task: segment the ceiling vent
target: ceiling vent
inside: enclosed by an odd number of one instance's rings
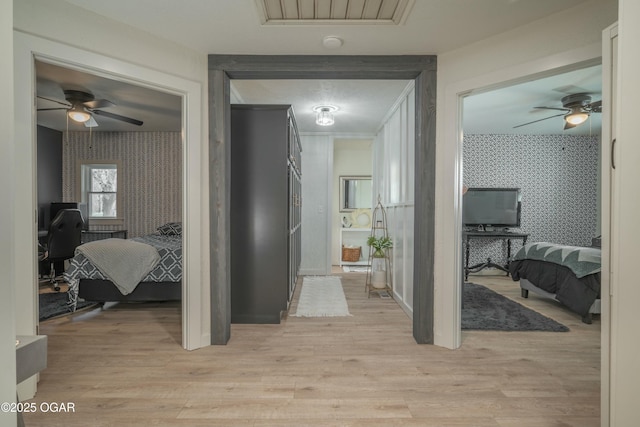
[[[388,24],[399,25],[404,23],[415,0],[255,0],[261,20],[264,25],[306,25],[367,24]]]

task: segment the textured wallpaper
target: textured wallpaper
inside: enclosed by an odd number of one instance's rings
[[[528,242],[543,241],[569,245],[588,246],[596,233],[598,216],[597,190],[599,171],[599,136],[527,135],[465,135],[463,157],[464,185],[471,187],[521,187],[522,200],[521,231],[530,234]],[[472,240],[470,265],[485,262],[488,257],[498,264],[505,264],[506,243],[484,240]],[[512,240],[512,255],[521,245],[521,240]]]
[[[96,132],[91,135],[91,144],[89,140],[89,132],[71,132],[63,134],[63,201],[76,201],[76,185],[78,160],[96,161],[112,160],[120,162],[122,168],[118,172],[118,190],[123,192],[123,206],[117,207],[123,214],[124,226],[101,226],[91,225],[91,229],[128,229],[128,237],[134,237],[151,233],[159,226],[167,222],[181,221],[182,207],[182,147],[180,132]]]

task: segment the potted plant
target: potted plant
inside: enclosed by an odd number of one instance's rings
[[[382,259],[385,258],[385,251],[393,246],[392,240],[387,236],[370,236],[367,241],[367,243],[374,251],[372,255],[373,257],[372,268],[371,285],[375,288],[382,289],[386,287],[387,279],[387,273],[385,269],[385,261]]]
[[[385,250],[393,247],[393,244],[391,238],[387,236],[375,237],[377,236],[370,236],[367,241],[367,244],[371,247],[375,249],[374,254],[373,252],[373,257],[378,258],[385,258]]]

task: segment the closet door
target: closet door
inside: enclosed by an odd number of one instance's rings
[[[287,120],[288,106],[265,106],[233,105],[231,109],[231,257],[231,323],[279,323],[282,312],[287,309],[288,293],[288,234],[289,200],[287,154],[288,131]]]

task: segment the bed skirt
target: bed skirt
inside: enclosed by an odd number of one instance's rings
[[[111,281],[99,279],[80,279],[78,293],[78,297],[87,301],[98,302],[144,302],[165,301],[182,300],[182,289],[181,282],[142,282],[137,285],[133,292],[124,296]]]

